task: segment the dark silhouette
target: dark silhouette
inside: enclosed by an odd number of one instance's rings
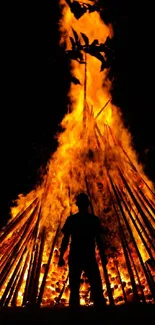
[[[92,214],[88,213],[88,207],[90,203],[88,197],[85,193],[80,193],[76,199],[76,204],[79,208],[79,212],[75,214],[68,217],[62,229],[64,235],[61,246],[60,251],[60,255],[58,265],[60,266],[64,266],[65,262],[63,258],[64,254],[65,253],[70,241],[69,264],[69,280],[70,292],[69,307],[78,307],[80,304],[79,298],[80,280],[81,275],[83,270],[87,277],[90,284],[92,297],[95,307],[102,307],[106,304],[103,295],[101,278],[99,269],[95,254],[96,243],[99,250],[102,261],[102,263],[107,263],[106,257],[104,251],[104,245],[101,238],[101,232],[102,230],[99,218]]]

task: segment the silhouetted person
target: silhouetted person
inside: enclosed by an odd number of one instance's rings
[[[84,271],[88,279],[91,289],[91,293],[94,304],[97,307],[101,307],[105,305],[105,301],[103,296],[102,287],[102,283],[99,269],[95,254],[95,248],[97,243],[103,263],[107,263],[107,261],[104,252],[104,248],[101,237],[101,230],[102,232],[100,221],[98,217],[92,214],[88,213],[88,207],[90,203],[88,197],[85,193],[82,193],[77,196],[76,200],[76,204],[79,208],[79,212],[75,214],[68,217],[62,229],[64,235],[61,246],[60,251],[60,255],[58,265],[62,267],[65,263],[63,257],[66,250],[70,241],[69,264],[69,280],[70,292],[69,307],[78,307],[80,304],[79,294],[80,284],[80,280],[82,271]]]

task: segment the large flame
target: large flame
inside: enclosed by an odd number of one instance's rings
[[[71,111],[62,119],[63,132],[58,135],[58,147],[56,151],[51,157],[47,165],[47,172],[41,185],[25,196],[20,195],[17,201],[17,206],[12,208],[11,213],[14,219],[32,204],[29,210],[20,221],[20,228],[24,226],[26,221],[33,211],[33,201],[38,198],[41,209],[40,229],[44,225],[47,230],[47,235],[45,249],[43,254],[39,285],[41,284],[47,263],[51,244],[58,226],[62,226],[68,215],[77,211],[74,199],[75,195],[81,191],[88,191],[88,183],[94,211],[101,219],[103,224],[109,227],[111,244],[119,251],[119,265],[117,269],[116,260],[109,256],[108,270],[114,297],[116,303],[124,301],[122,297],[122,287],[119,282],[119,273],[126,292],[131,298],[132,290],[129,275],[125,266],[125,260],[118,236],[118,225],[108,190],[109,186],[107,171],[123,191],[123,195],[127,194],[119,174],[118,167],[123,169],[128,178],[129,184],[133,185],[132,180],[137,183],[140,188],[144,188],[145,195],[151,200],[151,191],[145,186],[145,182],[153,190],[153,185],[143,172],[143,168],[138,162],[137,155],[132,146],[132,138],[128,130],[124,127],[120,109],[112,104],[111,95],[111,83],[108,78],[108,68],[100,73],[100,61],[88,54],[84,56],[86,64],[81,64],[75,60],[71,60],[71,74],[79,80],[80,84],[71,83],[69,93]],[[101,19],[99,12],[86,12],[78,21],[64,0],[59,0],[62,7],[62,17],[59,23],[59,27],[61,35],[60,46],[66,43],[67,49],[72,49],[69,38],[73,32],[72,27],[80,36],[81,32],[85,33],[91,42],[97,38],[100,44],[105,42],[107,37],[113,38],[112,25],[107,26]],[[58,270],[57,263],[59,254],[58,249],[61,238],[61,232],[57,240],[57,248],[55,248],[49,270],[42,302],[43,305],[52,305],[61,291],[67,276],[67,266],[62,270]],[[148,254],[137,231],[129,220],[137,244],[141,255],[145,262],[148,258]],[[81,304],[89,304],[89,286],[83,274],[81,288]],[[28,271],[27,266],[17,300],[19,306],[22,300]],[[16,234],[10,232],[7,237],[7,241],[2,251],[4,253],[9,241],[16,242]],[[67,281],[61,302],[67,304],[69,291]],[[102,275],[104,294],[108,298],[105,281],[100,259],[97,254],[100,268]],[[145,294],[150,294],[143,271],[141,271],[141,280],[145,288]],[[137,212],[137,207],[131,207],[131,199],[128,198],[131,214],[134,218]],[[5,292],[7,281],[1,291],[1,296]],[[131,166],[135,166],[135,175]],[[153,225],[153,220],[149,222]],[[30,243],[29,248],[33,245]]]

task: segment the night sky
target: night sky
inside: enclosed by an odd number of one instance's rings
[[[66,112],[67,98],[67,92],[69,88],[69,70],[64,59],[60,54],[59,43],[59,34],[57,30],[57,25],[60,14],[57,0],[53,0],[47,5],[42,3],[33,5],[31,3],[11,2],[3,6],[1,36],[1,117],[0,121],[1,125],[1,202],[0,225],[4,224],[8,218],[11,201],[15,199],[19,193],[28,193],[39,180],[39,167],[45,166],[51,154],[56,148],[57,143],[55,137],[56,132],[60,131],[59,124]],[[155,92],[154,87],[155,68],[154,61],[155,56],[154,43],[154,14],[153,9],[140,6],[134,7],[133,1],[113,0],[104,0],[106,20],[111,20],[114,26],[115,36],[114,42],[115,46],[115,60],[112,70],[115,78],[113,85],[113,102],[121,108],[125,124],[132,134],[135,147],[139,157],[139,161],[145,164],[145,173],[155,182],[155,149],[154,96]]]

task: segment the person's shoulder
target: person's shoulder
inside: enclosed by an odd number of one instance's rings
[[[91,217],[93,221],[94,220],[96,222],[100,222],[100,220],[98,216],[94,214],[90,214],[90,219]]]
[[[70,221],[74,220],[79,214],[80,213],[75,213],[77,214],[73,214],[69,215],[67,219]]]

